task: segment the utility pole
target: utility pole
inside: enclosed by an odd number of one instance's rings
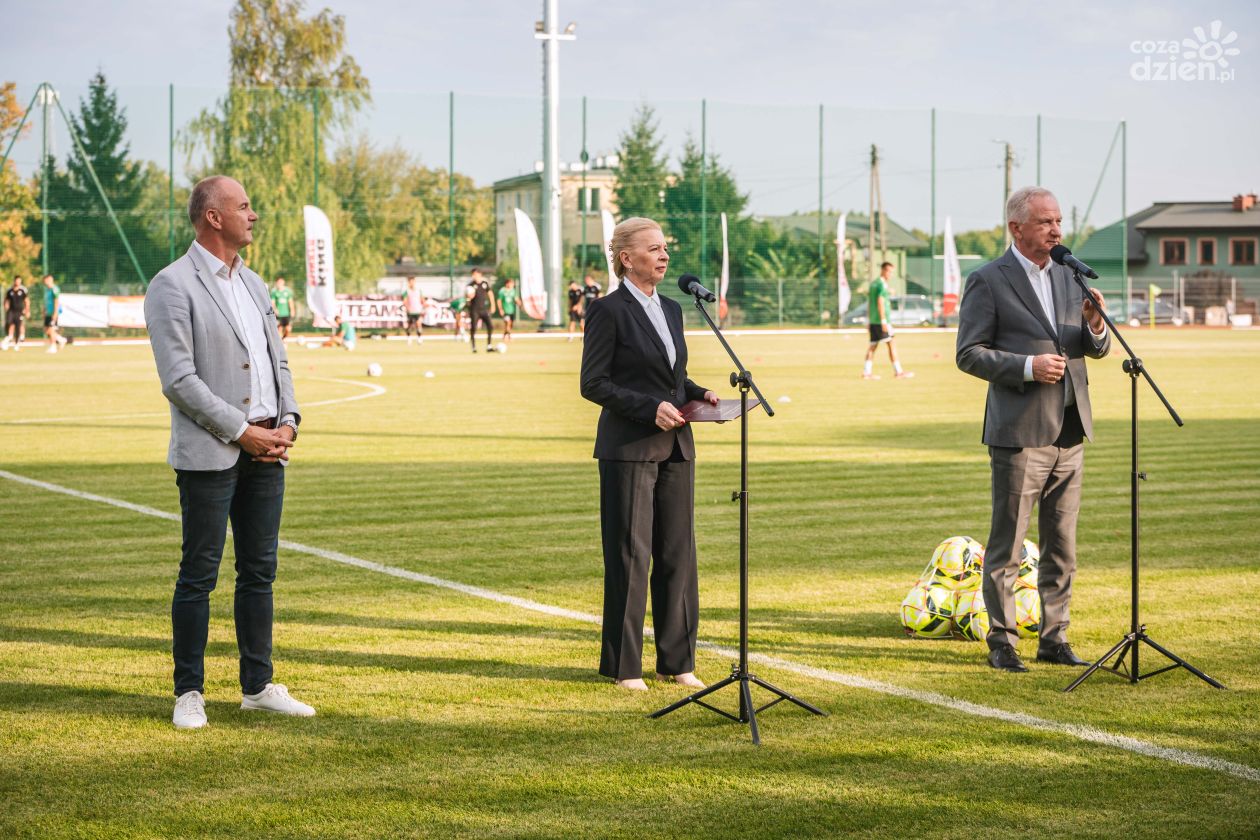
[[[558,132],[559,87],[558,76],[559,42],[575,40],[576,23],[569,23],[562,32],[558,30],[558,0],[543,0],[544,19],[535,24],[535,39],[543,41],[544,96],[543,179],[542,189],[543,207],[543,248],[544,280],[547,296],[547,309],[544,327],[562,327],[560,302],[562,291],[561,196],[559,176]]]
[[[996,139],[992,141],[1004,145],[1004,180],[1001,216],[1005,245],[1008,249],[1011,243],[1011,238],[1006,211],[1006,205],[1011,193],[1011,183],[1012,169],[1015,162],[1012,143],[1004,140]]]
[[[873,281],[876,275],[875,268],[875,230],[876,186],[878,179],[878,149],[873,143],[870,150],[870,175],[868,205],[868,238],[867,242],[868,264],[868,280]]]
[[[868,279],[873,280],[877,274],[876,265],[886,260],[887,250],[886,228],[887,224],[882,202],[882,191],[879,174],[879,153],[876,145],[872,144],[870,156],[871,175],[870,180],[870,210],[868,224],[868,248],[870,255],[868,271]],[[877,213],[879,220],[879,259],[875,255],[875,230]]]

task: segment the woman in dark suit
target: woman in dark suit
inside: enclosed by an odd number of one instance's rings
[[[718,396],[688,380],[681,306],[655,292],[670,263],[666,241],[658,223],[644,218],[629,218],[616,226],[609,245],[615,274],[623,280],[617,290],[593,302],[587,312],[580,382],[582,396],[602,407],[593,456],[599,461],[601,520],[605,575],[600,673],[628,690],[647,690],[642,677],[642,645],[647,593],[651,593],[654,620],[657,676],[690,687],[704,687],[693,673],[698,622],[697,564],[694,531],[694,447],[691,431],[678,409],[688,401],[701,399],[717,404]]]

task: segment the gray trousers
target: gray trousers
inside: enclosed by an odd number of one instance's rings
[[[605,575],[600,674],[617,679],[639,678],[642,674],[642,647],[647,598],[650,590],[653,614],[657,672],[669,676],[693,671],[698,627],[697,559],[694,532],[694,462],[677,457],[663,462],[628,462],[600,460],[601,524]]]
[[[1083,471],[1083,442],[1067,447],[1055,445],[1033,448],[989,447],[992,476],[992,511],[991,528],[983,562],[983,598],[989,613],[990,629],[986,640],[990,648],[1018,643],[1013,586],[1018,573],[1020,553],[1035,505],[1039,512],[1040,562],[1037,581],[1041,605],[1040,645],[1064,643],[1070,619],[1071,590],[1076,568],[1076,535]]]

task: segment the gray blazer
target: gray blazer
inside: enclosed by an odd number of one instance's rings
[[[1053,264],[1050,275],[1056,317],[1053,326],[1046,319],[1044,310],[1016,256],[1009,249],[1002,256],[976,270],[968,278],[961,304],[956,350],[956,364],[962,371],[989,381],[982,441],[989,446],[1025,448],[1051,445],[1058,437],[1063,426],[1066,388],[1072,387],[1085,435],[1092,441],[1092,416],[1084,357],[1103,358],[1110,350],[1110,332],[1096,342],[1081,311],[1084,294],[1067,268]],[[1026,356],[1057,352],[1067,358],[1067,375],[1061,383],[1049,384],[1023,381]]]
[[[193,247],[185,255],[159,272],[149,285],[144,302],[145,317],[162,390],[170,404],[171,424],[168,463],[177,470],[220,471],[236,464],[241,451],[232,438],[248,416],[251,379],[248,350],[241,328],[236,322],[222,286]],[[279,416],[291,414],[301,422],[285,349],[278,333],[275,316],[265,285],[256,274],[243,266],[239,274],[264,317],[269,353],[278,389]]]

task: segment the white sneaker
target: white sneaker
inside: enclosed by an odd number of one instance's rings
[[[189,691],[179,696],[176,701],[172,720],[176,729],[198,729],[206,726],[208,722],[205,710],[205,703],[203,695],[197,691]]]
[[[55,343],[47,347],[46,353],[53,354],[57,353],[59,345]]]
[[[0,343],[0,351],[5,351],[9,350],[12,344],[11,340],[6,336]]]
[[[263,691],[253,695],[243,695],[241,710],[261,710],[302,717],[311,717],[316,713],[314,708],[295,699],[290,696],[286,687],[281,684],[268,683]]]

